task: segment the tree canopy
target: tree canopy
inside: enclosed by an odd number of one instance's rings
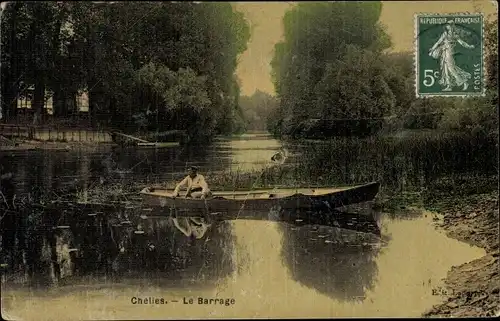
[[[357,98],[351,96],[356,90],[347,87],[351,84],[364,89],[364,96],[358,99],[368,99],[375,94],[367,91],[375,90],[389,97],[382,97],[375,104],[380,106],[381,101],[393,100],[385,82],[383,72],[374,69],[380,69],[380,62],[375,62],[375,57],[391,45],[389,38],[378,21],[382,6],[380,2],[313,2],[299,4],[287,12],[283,18],[284,32],[284,40],[276,45],[273,59],[271,63],[274,85],[279,98],[282,118],[278,125],[284,134],[299,133],[305,123],[311,124],[315,117],[324,119],[333,115],[344,118],[352,114],[364,114],[351,105]],[[375,80],[365,84],[366,79],[356,78],[363,74],[358,69],[362,67],[366,72],[373,67],[359,65],[368,61],[378,64],[370,73],[377,76]],[[366,115],[377,115],[381,113],[371,110]],[[320,128],[313,124],[315,131]]]
[[[276,97],[264,92],[257,90],[250,96],[242,96],[240,99],[240,105],[245,123],[245,129],[250,130],[263,131],[271,126],[267,123],[271,120],[271,116],[277,108],[278,102]]]
[[[498,81],[497,20],[487,21],[485,26],[487,85],[486,97],[464,100],[457,98],[442,98],[436,97],[420,99],[415,98],[415,80],[413,54],[408,52],[387,52],[391,45],[390,39],[379,21],[382,5],[379,1],[367,2],[309,2],[296,5],[286,13],[283,19],[284,39],[275,45],[274,56],[271,62],[272,76],[279,103],[268,124],[268,129],[277,136],[326,138],[333,136],[354,135],[358,136],[371,135],[383,130],[417,129],[478,130],[493,131],[497,126]]]
[[[7,5],[2,17],[2,106],[8,119],[16,116],[15,96],[23,91],[25,86],[35,86],[35,98],[33,104],[38,115],[43,117],[43,93],[47,91],[54,93],[54,115],[64,116],[72,112],[63,98],[72,97],[78,92],[87,91],[89,95],[89,113],[92,124],[105,124],[110,118],[124,130],[134,124],[134,115],[149,112],[148,116],[155,115],[160,117],[149,117],[148,126],[160,129],[174,129],[184,122],[205,127],[196,129],[196,135],[209,136],[218,132],[231,131],[232,123],[225,116],[236,110],[239,90],[235,77],[238,56],[245,50],[250,36],[249,26],[241,12],[234,11],[230,3],[157,2],[119,2],[107,3],[85,2],[15,2]]]

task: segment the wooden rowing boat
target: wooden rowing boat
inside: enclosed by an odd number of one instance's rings
[[[370,201],[377,195],[380,185],[377,181],[372,183],[352,187],[336,188],[315,188],[309,189],[305,188],[293,189],[260,190],[246,191],[214,191],[212,197],[205,199],[199,199],[185,198],[183,194],[176,197],[172,196],[173,190],[167,189],[155,189],[145,188],[140,193],[143,198],[144,204],[154,207],[160,207],[169,209],[216,212],[267,211],[275,208],[279,208],[283,210],[311,210],[327,208],[338,208],[348,205]]]
[[[380,184],[376,182],[357,186],[340,188],[288,189],[262,190],[229,192],[225,191],[219,191],[213,192],[213,197],[204,200],[200,199],[188,199],[182,196],[175,198],[171,197],[172,189],[143,189],[140,193],[142,202],[132,203],[112,202],[104,204],[98,203],[78,203],[66,201],[55,201],[43,207],[48,211],[56,211],[67,210],[90,216],[105,215],[115,212],[134,216],[143,219],[176,217],[204,217],[212,221],[235,220],[239,219],[248,220],[265,220],[277,222],[287,222],[295,225],[314,224],[331,226],[358,231],[358,232],[380,234],[378,218],[371,205],[380,188]]]
[[[372,201],[378,193],[380,185],[377,181],[369,184],[341,188],[287,189],[240,191],[214,191],[212,197],[207,199],[197,199],[185,198],[183,194],[176,198],[172,197],[172,189],[143,189],[140,193],[143,199],[142,208],[146,216],[167,216],[172,215],[185,217],[200,216],[213,220],[233,220],[237,219],[262,220],[291,223],[296,225],[311,224],[334,226],[366,233],[379,234],[378,218],[371,205]],[[351,210],[356,206],[364,209],[360,212],[357,208],[354,214]]]

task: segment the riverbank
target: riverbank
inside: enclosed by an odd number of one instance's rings
[[[75,149],[93,149],[104,146],[118,146],[115,142],[89,141],[51,141],[29,140],[18,140],[11,144],[0,145],[0,151],[19,151],[42,150],[69,151]],[[137,146],[141,148],[161,148],[176,147],[181,144],[178,142],[160,142],[156,143],[149,143]]]
[[[64,150],[68,151],[74,149],[90,148],[94,148],[98,146],[110,146],[117,145],[113,143],[101,142],[66,142],[50,141],[28,140],[13,140],[14,144],[4,145],[0,145],[0,151],[19,151],[42,150]]]
[[[479,317],[498,316],[500,312],[498,307],[500,283],[499,268],[499,221],[497,177],[472,177],[457,179],[448,178],[440,179],[423,189],[396,193],[392,195],[380,195],[375,204],[379,210],[387,213],[391,216],[411,215],[419,215],[419,211],[413,209],[422,208],[437,214],[434,223],[437,229],[442,230],[449,237],[471,245],[483,248],[486,252],[485,256],[458,266],[453,266],[444,281],[445,289],[435,289],[435,294],[443,297],[442,303],[434,306],[424,313],[422,317]]]
[[[500,299],[499,294],[500,285],[499,266],[499,232],[498,191],[486,193],[476,194],[460,197],[455,196],[441,197],[435,197],[427,202],[427,207],[443,215],[443,219],[435,224],[443,229],[448,236],[466,243],[484,248],[487,255],[476,260],[452,268],[448,273],[446,280],[445,300],[442,304],[435,306],[424,314],[425,317],[484,317],[497,316],[500,312],[498,303]]]

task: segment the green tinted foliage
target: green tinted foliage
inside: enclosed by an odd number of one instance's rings
[[[232,128],[226,125],[230,111],[236,110],[239,89],[233,80],[238,57],[245,49],[250,36],[250,30],[242,13],[234,11],[230,3],[117,2],[112,3],[78,2],[63,3],[49,2],[27,2],[8,6],[10,11],[2,18],[2,48],[8,48],[2,52],[2,70],[8,70],[12,75],[4,79],[1,84],[14,83],[17,74],[23,83],[33,84],[43,70],[48,89],[59,92],[89,91],[91,116],[101,115],[103,120],[113,119],[113,124],[121,123],[122,128],[132,128],[136,122],[132,116],[151,110],[163,110],[169,113],[180,113],[169,120],[182,121],[187,108],[200,117],[199,134],[215,133],[217,128]],[[11,66],[15,55],[17,66]],[[176,127],[177,123],[171,123],[169,127]]]
[[[166,67],[162,65],[157,66],[153,63],[149,63],[137,71],[136,81],[138,86],[144,88],[149,88],[153,94],[159,97],[165,109],[170,112],[187,107],[198,113],[209,106],[211,102],[208,97],[207,91],[205,85],[206,77],[199,76],[190,68],[185,69],[181,68],[176,72],[170,70]]]
[[[279,123],[283,133],[289,134],[304,131],[296,127],[303,123],[312,130],[315,126],[310,118],[320,118],[326,115],[386,114],[393,108],[394,98],[384,75],[369,66],[348,66],[353,63],[367,63],[362,59],[370,59],[367,54],[354,58],[353,48],[372,51],[377,55],[390,46],[389,38],[378,21],[381,11],[381,2],[313,2],[311,3],[300,3],[286,13],[283,19],[284,29],[284,40],[276,45],[273,59],[271,63],[273,82],[281,103],[279,119],[272,122],[276,125]],[[345,73],[356,71],[359,67],[375,77],[367,82],[367,78],[357,79],[359,73]],[[360,106],[347,107],[351,104],[364,102],[370,100],[370,104],[365,110]],[[375,93],[383,96],[371,99]],[[356,90],[363,90],[360,95],[356,95]],[[382,109],[375,112],[376,107]]]
[[[242,113],[247,125],[246,124],[247,129],[252,130],[264,130],[268,129],[268,120],[274,112],[277,107],[278,103],[277,99],[271,95],[261,91],[257,90],[252,96],[244,96],[240,98],[240,105]]]

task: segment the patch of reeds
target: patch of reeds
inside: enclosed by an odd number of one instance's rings
[[[297,150],[301,156],[297,159],[299,171],[313,178],[322,178],[329,183],[337,183],[350,184],[376,180],[382,182],[386,186],[401,189],[411,186],[422,186],[444,176],[478,173],[486,175],[496,175],[498,171],[497,161],[498,137],[494,135],[472,134],[457,132],[452,132],[422,131],[424,132],[408,132],[397,135],[361,138],[337,138],[322,142],[304,141],[299,141],[288,144],[290,150]]]
[[[76,192],[76,201],[84,203],[96,203],[119,202],[126,202],[130,201],[133,196],[137,196],[138,191],[145,186],[132,183],[127,184],[117,183],[102,183],[98,182],[87,187],[78,188]]]

